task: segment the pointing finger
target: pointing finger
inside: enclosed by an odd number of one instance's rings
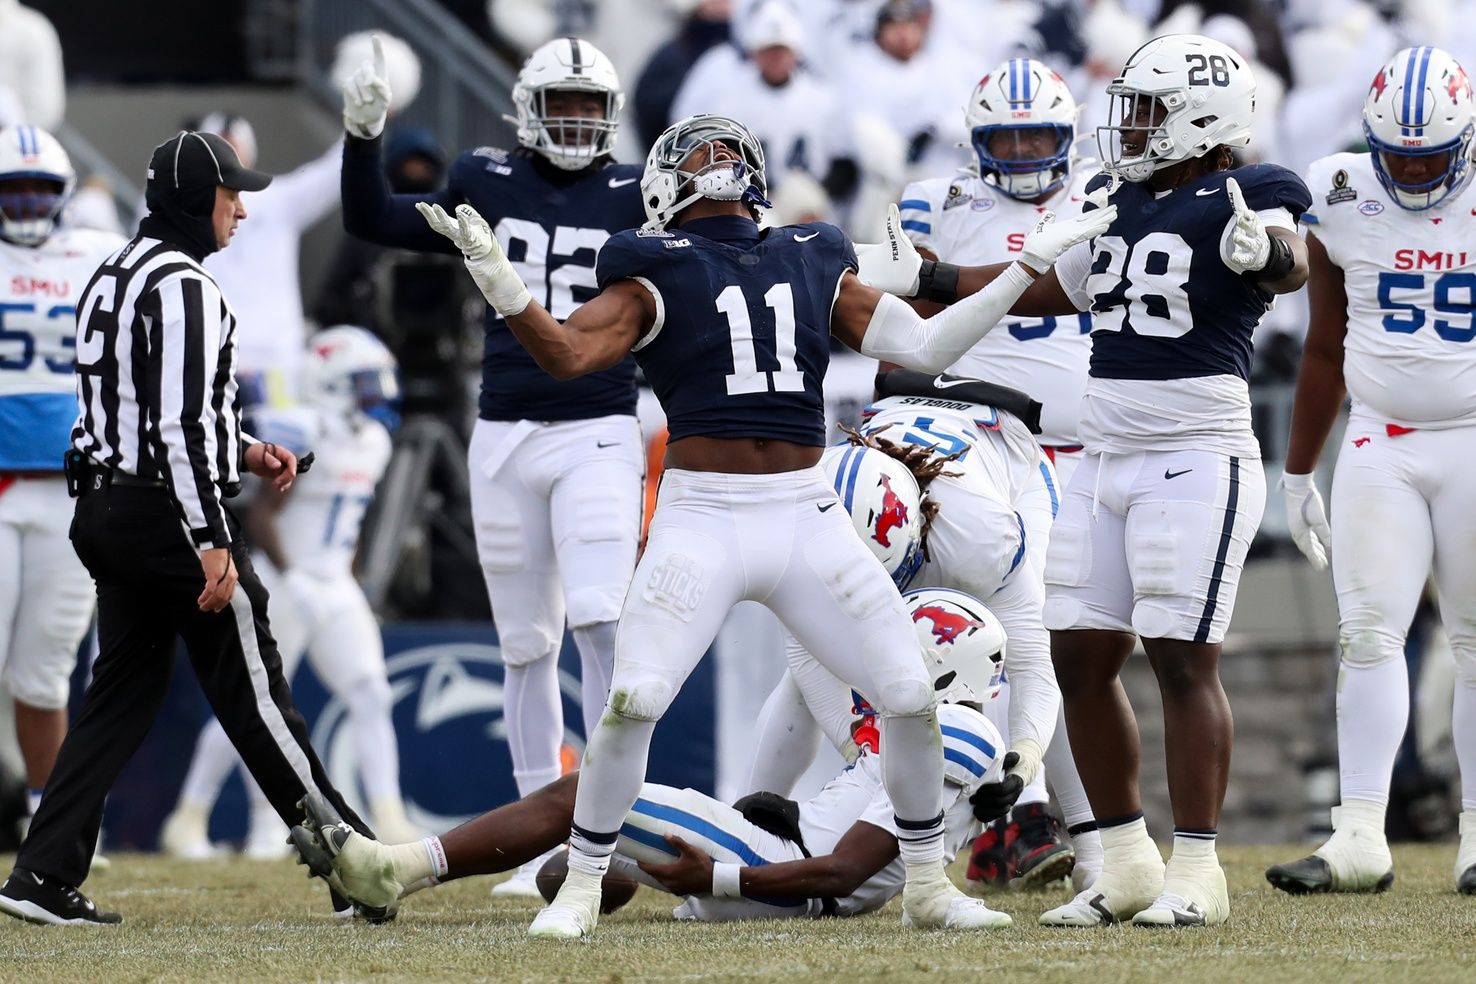
[[[1232,177],[1227,179],[1225,187],[1232,209],[1238,213],[1244,211],[1245,207],[1241,190],[1235,178]]]
[[[371,37],[372,55],[372,62],[375,75],[382,79],[386,77],[387,73],[385,57],[380,36],[374,33]]]

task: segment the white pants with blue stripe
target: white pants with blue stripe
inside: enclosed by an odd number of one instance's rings
[[[678,856],[664,838],[673,834],[707,854],[717,862],[754,866],[797,860],[805,856],[798,846],[754,825],[736,809],[691,788],[680,789],[647,782],[620,829],[612,868],[625,872],[645,884],[663,891],[662,886],[637,868],[636,862],[671,863]],[[679,917],[709,921],[807,916],[820,913],[820,901],[698,898],[692,896],[679,910]]]

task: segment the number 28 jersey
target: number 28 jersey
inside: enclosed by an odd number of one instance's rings
[[[1307,182],[1322,197],[1302,218],[1344,276],[1347,322],[1344,344],[1344,377],[1355,407],[1389,423],[1431,428],[1476,424],[1476,192],[1469,188],[1432,209],[1415,212],[1399,207],[1377,180],[1368,154],[1340,153],[1312,163]]]
[[[1260,452],[1250,427],[1249,384],[1253,331],[1270,307],[1274,296],[1249,277],[1233,273],[1221,259],[1221,237],[1234,214],[1225,185],[1235,177],[1246,203],[1269,224],[1291,229],[1311,202],[1306,186],[1293,172],[1275,165],[1259,164],[1204,175],[1168,192],[1154,193],[1146,183],[1123,183],[1111,194],[1119,215],[1104,234],[1069,250],[1056,265],[1059,282],[1076,307],[1093,315],[1092,350],[1081,428],[1082,443],[1091,451],[1167,450],[1197,448],[1257,458]],[[1091,179],[1089,193],[1109,183],[1106,174]]]
[[[634,279],[650,291],[656,302],[656,322],[632,349],[667,418],[671,442],[692,436],[777,439],[811,446],[825,446],[823,382],[829,360],[831,311],[843,274],[858,269],[854,248],[841,230],[823,223],[772,228],[761,232],[751,220],[734,215],[695,220],[667,232],[625,231],[610,237],[599,254],[596,271],[601,290],[617,280]]]

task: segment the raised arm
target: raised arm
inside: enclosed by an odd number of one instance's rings
[[[617,280],[561,323],[532,298],[485,221],[469,204],[459,205],[454,219],[438,206],[421,203],[417,207],[431,228],[463,254],[466,267],[489,304],[501,315],[518,340],[545,372],[558,379],[568,379],[612,366],[619,362],[649,330],[657,326],[660,315],[653,294],[634,280]]]

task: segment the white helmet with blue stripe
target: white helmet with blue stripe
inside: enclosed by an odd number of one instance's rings
[[[856,445],[839,445],[826,450],[821,459],[821,465],[842,503],[850,514],[857,532],[891,575],[899,588],[905,590],[922,566],[922,496],[915,478],[905,466],[881,451]]]
[[[963,788],[965,795],[970,795],[984,783],[1000,781],[1003,773],[1004,742],[996,727],[979,711],[957,704],[941,704],[937,711],[944,751],[944,782]]]
[[[935,696],[940,703],[968,701],[983,704],[998,697],[1002,689],[1006,641],[1006,633],[998,618],[978,599],[964,592],[945,588],[923,588],[905,593],[903,599],[912,617],[924,657],[934,682]]]
[[[1473,134],[1476,130],[1476,102],[1473,98],[1473,87],[1461,65],[1447,51],[1426,45],[1401,50],[1376,74],[1364,102],[1363,125],[1377,179],[1402,208],[1413,211],[1427,210],[1463,190],[1474,174],[1471,156]],[[1445,159],[1437,172],[1420,167],[1417,181],[1402,180],[1393,172],[1402,170],[1412,158],[1434,159],[1438,154]]]
[[[1063,186],[1069,174],[1077,113],[1076,102],[1062,77],[1043,62],[1027,58],[1012,58],[983,77],[974,90],[965,109],[965,121],[982,177],[996,185],[1006,196],[1022,200],[1034,200]],[[999,136],[1013,137],[1017,144],[1027,131],[1048,130],[1055,148],[1044,156],[1001,155]]]
[[[67,153],[56,139],[45,130],[30,125],[15,125],[0,128],[0,238],[22,245],[34,246],[44,242],[50,237],[75,185],[76,175]],[[51,190],[20,190],[19,182],[44,182]]]

